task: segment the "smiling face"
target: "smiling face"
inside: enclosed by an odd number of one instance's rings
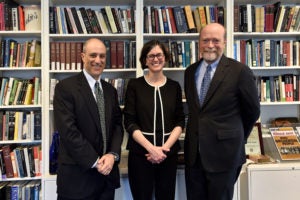
[[[225,30],[223,26],[219,24],[215,23],[213,23],[208,25],[203,28],[200,34],[199,46],[199,50],[202,58],[208,63],[212,63],[222,56],[222,55],[224,51],[226,41],[225,40]]]
[[[151,72],[157,72],[162,71],[162,70],[165,65],[165,56],[163,51],[160,47],[159,45],[155,45],[148,53],[146,59],[146,64]]]
[[[104,69],[106,65],[106,48],[103,42],[97,39],[89,39],[85,44],[83,48],[83,53],[81,53],[84,69],[96,80],[98,80]]]

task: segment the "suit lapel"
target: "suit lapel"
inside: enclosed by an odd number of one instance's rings
[[[98,129],[100,130],[99,114],[97,109],[97,105],[93,94],[91,91],[91,89],[83,73],[80,73],[78,80],[79,89],[79,93],[82,94],[82,97],[86,103],[86,107],[88,112],[91,113],[93,119]]]

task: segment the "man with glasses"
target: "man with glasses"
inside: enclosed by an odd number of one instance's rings
[[[249,67],[243,64],[225,56],[224,51],[226,40],[226,33],[225,29],[221,24],[215,23],[210,23],[201,30],[199,40],[199,51],[201,59],[187,68],[185,72],[185,93],[189,112],[185,140],[185,150],[184,152],[186,164],[185,174],[186,178],[186,191],[188,200],[231,200],[233,196],[234,185],[239,175],[242,165],[246,162],[245,149],[245,144],[254,124],[260,115],[260,104],[254,76]]]

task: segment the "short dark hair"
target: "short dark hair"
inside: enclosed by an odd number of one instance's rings
[[[144,44],[143,48],[142,48],[139,60],[142,68],[143,70],[149,67],[146,64],[146,59],[148,54],[155,46],[159,46],[162,50],[165,57],[165,62],[167,63],[169,61],[170,57],[170,55],[165,45],[161,42],[157,40],[151,40]]]

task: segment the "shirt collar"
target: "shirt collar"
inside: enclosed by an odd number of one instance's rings
[[[84,76],[85,76],[91,89],[94,90],[94,86],[96,82],[97,81],[99,81],[99,85],[102,90],[101,80],[100,82],[101,77],[100,75],[99,80],[96,80],[84,69],[83,70]]]
[[[214,62],[211,64],[210,63],[212,70],[213,68],[213,70],[217,68],[218,64],[219,64],[220,58],[218,59]],[[205,67],[205,69],[208,65],[208,63],[204,60],[203,59],[203,64]]]

